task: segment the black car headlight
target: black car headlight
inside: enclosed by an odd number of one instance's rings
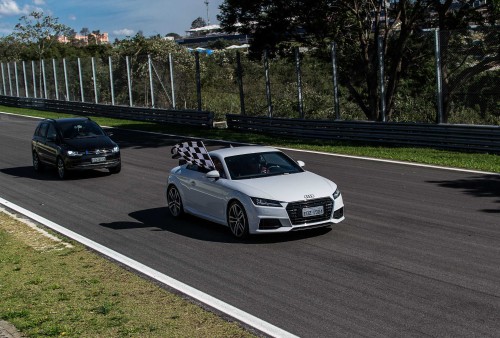
[[[333,194],[333,199],[337,199],[341,194],[339,189],[337,188]]]
[[[252,202],[257,206],[276,207],[282,207],[281,202],[273,200],[266,199],[254,197],[251,197]]]
[[[114,153],[118,153],[120,151],[119,146],[118,147],[117,145],[113,147],[112,152]]]

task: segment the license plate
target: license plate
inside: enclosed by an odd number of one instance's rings
[[[304,208],[302,210],[302,216],[305,217],[310,217],[314,216],[323,215],[324,214],[324,210],[323,206],[316,206],[318,207]]]
[[[94,157],[96,158],[92,158],[91,161],[93,163],[97,163],[106,161],[106,157]]]

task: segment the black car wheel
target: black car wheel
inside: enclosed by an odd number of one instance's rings
[[[183,213],[183,209],[182,200],[179,192],[177,188],[174,185],[170,186],[167,192],[167,201],[169,210],[172,215],[172,216],[177,217],[181,216]]]
[[[62,179],[66,178],[67,175],[65,165],[63,159],[60,157],[58,157],[57,160],[57,168],[58,176],[61,180]]]
[[[121,170],[121,164],[117,165],[118,166],[108,168],[108,169],[111,174],[116,174],[120,172]]]
[[[238,238],[243,238],[247,237],[249,233],[248,220],[243,206],[238,201],[233,201],[229,206],[227,214],[228,225],[233,235]]]
[[[37,172],[41,171],[43,169],[42,167],[42,163],[41,163],[38,155],[35,150],[32,154],[33,166],[34,170]]]

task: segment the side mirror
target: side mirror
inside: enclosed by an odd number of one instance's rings
[[[47,141],[49,142],[56,143],[57,139],[57,136],[55,135],[51,135],[47,136]]]
[[[297,163],[300,167],[304,167],[305,165],[305,163],[303,161],[299,160],[298,159]]]
[[[213,171],[209,171],[206,175],[206,177],[210,179],[214,179],[216,180],[220,178],[220,175],[218,171],[216,170],[211,170]]]
[[[106,131],[106,135],[109,137],[112,137],[113,136],[113,132],[109,131]]]

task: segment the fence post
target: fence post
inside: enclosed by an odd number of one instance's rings
[[[172,103],[173,109],[177,109],[176,108],[175,91],[174,84],[175,86],[174,79],[173,62],[172,55],[173,54],[169,53],[169,63],[170,77],[171,85],[172,99]]]
[[[9,91],[9,95],[12,96],[13,96],[13,92],[11,78],[10,64],[8,61],[7,66],[7,73],[8,79]]]
[[[299,49],[297,46],[295,49],[296,73],[297,77],[298,102],[298,106],[299,116],[302,120],[304,118],[303,103],[302,82],[301,70],[301,66]]]
[[[94,93],[95,103],[98,104],[98,98],[97,87],[97,83],[95,67],[95,62],[94,57],[91,57],[92,75],[93,79],[93,83]]]
[[[67,59],[63,58],[63,69],[65,81],[66,100],[67,101],[69,101],[69,87],[68,82],[67,69],[66,60]]]
[[[132,107],[133,105],[132,91],[131,80],[129,57],[127,56],[126,55],[126,59],[127,77],[128,84],[129,100],[129,106]]]
[[[43,85],[44,89],[44,98],[47,99],[48,99],[48,95],[46,79],[45,67],[45,63],[43,59],[41,60],[42,70]]]
[[[239,88],[240,104],[240,111],[241,115],[246,115],[244,98],[243,77],[243,71],[241,61],[241,54],[238,50],[236,53],[237,69],[237,76]]]
[[[57,73],[56,68],[56,64],[55,59],[52,59],[53,68],[54,82],[55,88],[55,92],[56,100],[59,100],[58,86]]]
[[[22,63],[23,71],[23,75],[25,91],[25,97],[29,97],[29,92],[26,73],[26,65],[24,60]]]
[[[333,90],[334,100],[334,104],[335,120],[340,120],[340,108],[338,92],[338,71],[337,66],[336,47],[336,43],[332,41],[331,46],[331,52],[332,70]]]
[[[436,122],[439,124],[443,123],[443,104],[442,100],[443,96],[442,82],[441,63],[440,37],[440,33],[439,28],[435,28],[435,60],[437,88],[436,97],[437,95],[437,115]]]
[[[81,102],[84,102],[84,95],[83,80],[82,76],[81,61],[79,57],[77,60],[78,65],[79,77],[80,88],[81,94]]]
[[[265,73],[266,89],[266,93],[268,109],[268,117],[271,118],[273,117],[273,112],[271,94],[271,86],[270,81],[269,66],[268,53],[267,48],[264,52],[264,63]]]
[[[3,95],[7,96],[6,85],[4,70],[4,64],[2,61],[1,66],[2,79],[3,89]]]
[[[111,55],[108,59],[109,69],[110,87],[111,95],[111,99],[112,105],[115,105],[114,89],[113,78],[112,61]]]
[[[379,72],[379,83],[380,105],[380,118],[382,122],[386,122],[386,110],[385,89],[384,60],[384,40],[383,36],[378,36],[378,50]]]
[[[195,53],[195,58],[196,72],[195,76],[196,76],[197,99],[197,104],[198,108],[196,108],[200,111],[202,110],[201,83],[200,64],[199,56],[199,52],[197,50]]]
[[[152,63],[151,56],[152,55],[148,54],[148,62],[149,80],[150,84],[151,102],[151,107],[154,108],[155,108],[155,102],[154,93],[153,82],[152,67]]]
[[[19,85],[18,74],[17,63],[18,62],[14,61],[14,70],[15,76],[16,92],[16,97],[17,97],[21,96],[19,94]]]
[[[35,66],[35,62],[36,61],[32,60],[32,70],[33,84],[34,98],[37,98],[37,90],[36,79]]]

